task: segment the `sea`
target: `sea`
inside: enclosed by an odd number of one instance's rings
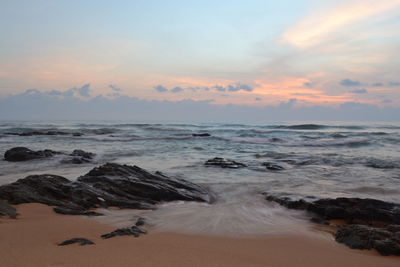
[[[42,121],[30,122],[2,121],[0,125],[0,154],[13,147],[21,146],[36,150],[48,149],[70,153],[77,148],[97,154],[93,162],[82,164],[62,164],[62,155],[47,159],[22,162],[8,162],[0,159],[0,184],[10,183],[33,174],[57,174],[73,180],[97,166],[109,162],[139,166],[151,172],[160,171],[168,176],[185,179],[209,188],[216,196],[216,202],[212,204],[184,202],[162,203],[156,211],[104,210],[105,216],[95,219],[118,226],[130,225],[135,216],[144,216],[154,230],[201,234],[232,235],[251,235],[297,233],[310,230],[309,217],[304,212],[288,210],[276,204],[266,201],[263,192],[297,198],[312,196],[319,198],[354,197],[371,198],[400,203],[400,123],[324,122],[282,122],[262,124],[190,123],[139,123],[127,121]],[[233,169],[205,166],[204,162],[215,157],[220,157],[247,164],[247,168]],[[59,131],[71,133],[76,135],[48,135],[18,136],[14,133]],[[269,170],[262,164],[266,162],[276,164],[285,169],[278,171]],[[206,133],[211,136],[193,136]]]

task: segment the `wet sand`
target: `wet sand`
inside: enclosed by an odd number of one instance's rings
[[[100,235],[113,231],[116,227],[103,224],[94,219],[81,216],[60,215],[54,213],[50,207],[39,204],[25,204],[16,206],[20,215],[17,220],[0,218],[0,265],[9,267],[16,266],[86,266],[166,266],[177,267],[181,266],[202,267],[287,266],[297,266],[318,267],[338,266],[342,267],[351,266],[375,267],[386,266],[400,266],[400,257],[388,257],[380,256],[375,252],[352,250],[335,242],[328,236],[277,236],[253,238],[243,238],[191,235],[186,235],[174,233],[151,233],[137,238],[125,236],[102,240]],[[56,244],[74,237],[84,237],[94,241],[95,245],[84,246],[74,245],[60,247]]]

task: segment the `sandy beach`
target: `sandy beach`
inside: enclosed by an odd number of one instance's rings
[[[362,251],[352,250],[335,242],[328,237],[306,236],[277,236],[257,238],[237,238],[212,236],[186,235],[174,233],[151,233],[135,238],[129,236],[117,237],[105,240],[100,239],[100,235],[113,231],[116,227],[100,223],[96,220],[82,216],[61,215],[54,213],[50,207],[39,204],[24,204],[15,206],[20,214],[17,220],[1,218],[0,223],[0,248],[1,266],[175,266],[219,266],[329,266],[400,266],[400,257],[383,257],[372,251]],[[95,245],[82,246],[72,245],[60,247],[56,244],[74,237],[84,237],[94,241]]]

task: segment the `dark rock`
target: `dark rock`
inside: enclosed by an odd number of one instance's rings
[[[95,154],[90,152],[88,152],[81,150],[74,150],[70,155],[69,153],[70,158],[65,158],[67,159],[62,160],[62,163],[68,163],[77,164],[90,163],[95,156]]]
[[[58,131],[42,131],[44,132],[38,131],[31,131],[29,132],[25,132],[19,133],[13,132],[5,133],[8,135],[27,136],[45,136],[66,135],[81,136],[84,134],[80,133],[74,133]]]
[[[277,164],[268,162],[265,162],[261,164],[266,167],[266,169],[274,171],[278,171],[286,169],[285,168]]]
[[[387,228],[381,228],[371,227],[363,225],[351,225],[349,226],[340,227],[337,232],[335,238],[337,242],[342,243],[353,249],[376,249],[380,254],[385,255],[400,255],[400,234],[392,232]]]
[[[84,208],[76,207],[77,208],[71,207],[54,207],[53,209],[55,213],[70,215],[77,215],[96,216],[102,216],[103,214],[93,211],[82,209]]]
[[[4,159],[7,161],[15,162],[31,160],[35,159],[39,159],[51,157],[57,154],[61,154],[58,152],[46,149],[46,150],[33,151],[25,147],[14,147],[14,148],[7,150],[4,155]]]
[[[81,215],[101,215],[89,209],[112,206],[121,208],[144,209],[154,209],[156,204],[163,201],[173,201],[177,200],[211,202],[213,201],[213,196],[205,189],[197,185],[181,179],[177,179],[169,178],[159,173],[152,174],[138,167],[109,163],[92,170],[86,175],[79,177],[77,181],[71,181],[63,177],[55,175],[32,175],[10,184],[0,186],[0,199],[7,200],[10,204],[33,203],[41,203],[56,207],[54,210],[59,213]]]
[[[215,158],[208,160],[205,163],[206,166],[218,166],[224,168],[233,168],[235,169],[240,168],[247,167],[247,165],[231,160],[218,157],[215,157]]]
[[[138,227],[139,226],[133,226],[129,228],[124,228],[118,229],[110,233],[102,235],[101,237],[104,239],[113,238],[111,237],[120,236],[131,235],[135,237],[139,237],[141,233],[142,234],[147,234],[147,231]]]
[[[202,133],[198,134],[192,134],[193,137],[208,137],[212,136],[208,133]]]
[[[139,217],[136,222],[135,225],[136,226],[143,226],[146,222],[145,218],[141,217]]]
[[[63,246],[77,243],[81,246],[88,245],[92,245],[96,244],[92,241],[85,238],[74,238],[64,241],[63,242],[58,244],[58,246]]]
[[[17,215],[18,215],[15,208],[9,205],[7,202],[0,200],[0,217],[4,216],[8,216],[13,219],[16,219]]]
[[[400,224],[400,205],[379,200],[373,199],[347,198],[325,199],[314,200],[310,199],[295,199],[285,196],[278,196],[264,192],[267,200],[276,202],[290,209],[295,209],[306,210],[315,214],[325,220],[340,219],[344,220],[349,223],[358,222],[356,223],[365,222],[365,224],[371,222],[382,222],[388,224]]]

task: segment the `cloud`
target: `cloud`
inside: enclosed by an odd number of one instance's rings
[[[364,89],[360,89],[362,88],[358,89],[351,90],[348,92],[355,94],[364,94],[368,93],[368,90]]]
[[[176,93],[180,92],[184,90],[182,87],[173,87],[175,88],[171,89],[171,92]]]
[[[163,92],[167,92],[168,90],[165,86],[159,85],[152,87],[157,91],[162,93]]]
[[[349,87],[360,86],[361,86],[361,83],[359,81],[355,81],[350,79],[345,79],[341,81],[340,84],[340,85]]]
[[[250,86],[245,84],[238,83],[236,84],[230,84],[224,87],[225,86],[216,85],[212,87],[214,89],[220,92],[227,92],[225,91],[234,92],[241,91],[241,90],[250,92],[253,91],[254,88]]]
[[[86,119],[121,120],[125,119],[142,121],[147,120],[213,122],[245,121],[251,123],[257,123],[296,120],[322,121],[320,120],[345,121],[400,121],[400,108],[390,107],[379,107],[374,105],[351,102],[344,103],[338,107],[316,106],[304,106],[295,98],[277,105],[257,106],[248,106],[232,104],[228,105],[219,105],[213,104],[212,100],[202,101],[187,100],[177,101],[149,101],[127,96],[118,96],[114,98],[99,96],[84,99],[76,95],[69,97],[59,97],[58,93],[42,92],[36,89],[31,89],[22,93],[0,98],[0,119],[7,120],[35,120],[66,119],[71,120],[78,119]]]
[[[381,0],[378,6],[374,0],[364,0],[362,1],[352,0],[344,2],[344,4],[338,4],[328,10],[320,10],[312,13],[303,19],[299,21],[293,26],[284,32],[282,36],[282,41],[300,49],[305,49],[325,43],[330,42],[344,32],[345,32],[348,27],[360,22],[366,21],[376,16],[380,15],[384,16],[386,12],[399,7],[400,5],[400,0]]]
[[[81,87],[79,88],[73,88],[72,90],[76,91],[79,95],[85,97],[89,97],[90,95],[90,84],[86,84]]]
[[[389,86],[394,87],[396,87],[400,86],[400,82],[389,82]]]
[[[380,82],[376,83],[374,83],[373,82],[372,87],[380,87],[384,86],[384,84]]]
[[[259,97],[257,97],[256,96],[255,101],[262,101],[263,99]]]
[[[117,86],[111,84],[110,83],[109,88],[116,92],[121,92],[122,90],[122,89],[117,87]]]

